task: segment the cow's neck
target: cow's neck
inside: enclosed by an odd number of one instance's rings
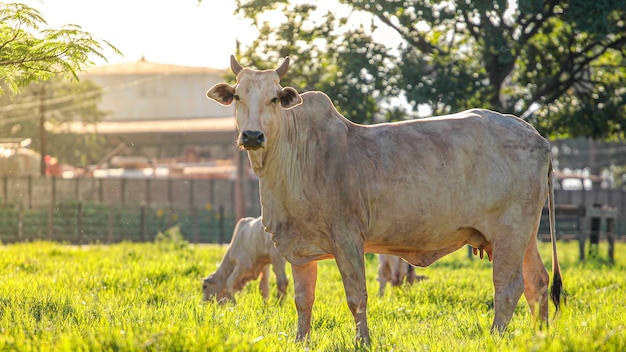
[[[307,134],[305,124],[308,118],[301,116],[296,116],[295,109],[282,111],[281,120],[276,131],[275,137],[268,143],[268,147],[262,153],[254,152],[249,153],[251,163],[260,181],[260,193],[263,210],[263,223],[271,233],[276,231],[276,226],[286,220],[278,217],[287,213],[290,200],[304,198],[301,185],[303,169],[303,161],[308,159],[305,141],[297,140],[302,136]]]
[[[233,272],[234,268],[233,264],[229,257],[231,251],[228,251],[224,257],[224,258],[217,269],[212,275],[216,282],[225,282],[231,274]]]

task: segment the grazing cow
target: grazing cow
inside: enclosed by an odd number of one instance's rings
[[[379,262],[378,269],[379,295],[383,297],[385,288],[388,282],[392,286],[399,286],[405,283],[411,285],[416,281],[420,281],[426,279],[426,276],[418,275],[415,274],[415,268],[398,256],[385,254],[378,254],[378,258]]]
[[[254,280],[261,276],[259,286],[262,295],[266,300],[269,295],[269,273],[271,264],[277,280],[277,295],[279,299],[285,295],[288,282],[285,272],[286,261],[277,251],[269,235],[265,232],[260,218],[247,217],[239,220],[235,227],[229,247],[217,270],[203,281],[203,292],[205,300],[216,299],[220,301],[233,299],[233,294],[241,290],[249,281]]]
[[[550,145],[531,125],[516,117],[486,110],[476,109],[446,116],[366,126],[353,123],[340,115],[327,96],[320,92],[299,93],[293,88],[280,86],[280,80],[288,70],[288,58],[275,70],[260,71],[244,68],[231,55],[231,67],[237,78],[236,85],[216,84],[207,91],[207,96],[226,106],[235,102],[239,146],[246,149],[254,172],[258,176],[262,209],[262,221],[280,253],[292,264],[298,324],[296,340],[308,339],[317,277],[317,260],[334,258],[341,275],[349,308],[355,320],[357,343],[368,343],[370,339],[366,313],[367,299],[364,252],[398,255],[413,265],[424,267],[467,244],[487,252],[493,261],[494,315],[492,330],[502,331],[507,325],[523,292],[534,316],[548,320],[548,275],[538,251],[536,235],[545,201],[549,199],[551,224],[554,224],[552,176]],[[562,285],[553,233],[553,281],[551,295],[558,309]]]

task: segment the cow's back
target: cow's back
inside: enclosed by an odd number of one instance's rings
[[[245,217],[241,219],[238,223],[234,232],[232,242],[229,249],[229,255],[234,259],[241,259],[236,257],[250,258],[254,261],[261,261],[262,263],[269,262],[270,252],[269,254],[271,238],[265,232],[260,218]]]

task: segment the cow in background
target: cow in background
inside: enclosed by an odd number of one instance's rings
[[[552,290],[548,290],[549,276],[538,251],[536,236],[544,204],[548,198],[551,229],[554,229],[553,179],[550,144],[528,123],[517,117],[482,109],[475,109],[445,116],[365,126],[351,122],[339,113],[328,96],[321,92],[298,93],[293,87],[281,87],[280,80],[288,72],[288,58],[275,70],[255,70],[244,68],[231,55],[231,68],[236,76],[236,84],[218,83],[207,91],[207,96],[224,105],[235,104],[239,146],[246,149],[254,173],[258,176],[263,223],[279,251],[292,265],[298,321],[296,340],[309,338],[319,259],[335,259],[342,278],[348,306],[354,318],[357,343],[370,343],[370,337],[367,319],[367,293],[364,252],[398,255],[413,265],[424,267],[468,244],[487,253],[493,261],[494,309],[492,331],[504,331],[512,316],[523,293],[533,316],[548,322],[548,291],[558,310],[562,292],[562,283],[553,231],[551,231],[553,275]]]
[[[378,269],[379,293],[382,297],[388,282],[392,286],[400,286],[405,283],[412,285],[416,280],[417,282],[428,278],[422,275],[416,275],[414,266],[409,264],[401,258],[394,255],[378,254],[378,261],[379,259]]]
[[[230,244],[217,270],[204,279],[202,287],[205,300],[217,299],[218,301],[233,300],[233,294],[243,289],[247,283],[260,277],[259,288],[264,299],[269,298],[269,273],[271,265],[275,274],[277,283],[277,296],[280,300],[286,293],[288,282],[285,272],[286,261],[277,251],[269,235],[265,232],[260,218],[245,217],[239,220],[235,227]]]

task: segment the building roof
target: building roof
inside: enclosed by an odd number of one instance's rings
[[[151,62],[142,57],[140,60],[129,62],[115,64],[95,66],[86,69],[81,75],[117,75],[140,74],[170,74],[174,73],[181,74],[191,74],[206,73],[221,74],[226,73],[226,70],[205,67],[183,66]]]
[[[136,134],[165,133],[210,132],[236,132],[236,127],[235,116],[229,117],[221,117],[190,119],[158,120],[132,121],[101,121],[96,125],[79,122],[73,122],[65,124],[58,128],[49,127],[48,130],[55,132],[63,131],[80,134],[91,133],[97,132],[99,134]]]

